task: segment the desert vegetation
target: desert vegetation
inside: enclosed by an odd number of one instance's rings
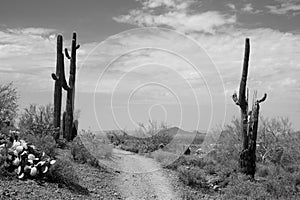
[[[205,156],[194,155],[182,155],[176,161],[164,167],[176,171],[181,181],[192,188],[213,196],[225,199],[295,199],[299,198],[300,187],[299,178],[300,173],[299,168],[300,161],[299,156],[299,132],[293,131],[287,118],[275,118],[271,119],[265,118],[260,118],[261,123],[258,131],[257,150],[257,164],[255,177],[253,181],[249,176],[245,175],[239,166],[240,159],[239,155],[242,148],[242,133],[240,127],[240,119],[235,119],[221,131],[220,137],[213,150]],[[160,151],[151,155],[160,162],[167,163],[175,155],[170,152]],[[188,193],[189,199],[197,199],[197,195],[193,197],[193,193]]]
[[[61,130],[53,125],[54,115],[53,105],[30,105],[17,115],[17,91],[12,83],[2,86],[0,102],[5,106],[0,107],[1,113],[3,112],[0,130],[0,181],[7,181],[13,185],[17,179],[26,180],[31,179],[40,182],[46,182],[55,184],[62,188],[66,188],[79,195],[89,195],[89,190],[80,184],[82,176],[79,176],[77,171],[78,165],[87,165],[98,170],[98,172],[108,173],[107,169],[99,163],[100,156],[96,158],[91,152],[101,152],[102,159],[108,158],[111,154],[111,149],[106,146],[99,147],[99,143],[94,140],[95,136],[89,131],[84,131],[80,132],[81,137],[77,136],[73,140],[69,142],[61,136],[58,138]],[[29,170],[28,174],[22,175],[23,168],[37,168],[37,172]],[[87,150],[82,141],[86,144],[92,144],[93,149]],[[30,161],[29,155],[33,158],[33,165],[25,164]],[[39,172],[39,163],[43,163],[44,167]],[[28,158],[26,155],[23,159],[21,154],[29,152]],[[12,156],[17,159],[10,161]],[[17,149],[18,155],[13,154]],[[6,102],[6,99],[10,99],[9,103]],[[20,148],[15,144],[20,143]],[[20,162],[16,161],[20,158]]]
[[[163,125],[159,128],[152,122],[148,125],[140,124],[141,128],[135,131],[139,133],[129,135],[126,131],[112,132],[108,132],[107,136],[114,145],[119,148],[136,153],[141,153],[153,158],[160,162],[165,168],[175,171],[182,183],[190,188],[203,194],[207,194],[210,198],[219,199],[300,199],[300,137],[299,132],[294,131],[288,118],[283,117],[273,118],[265,118],[259,115],[260,106],[267,98],[266,94],[260,99],[257,98],[257,91],[254,91],[252,105],[252,109],[249,105],[249,90],[246,85],[247,81],[250,46],[250,41],[246,38],[244,61],[241,80],[239,94],[233,94],[232,98],[234,103],[240,107],[241,116],[233,119],[231,124],[226,125],[224,128],[217,130],[219,137],[212,143],[213,147],[209,152],[202,152],[200,147],[205,137],[210,137],[196,131],[192,142],[188,142],[190,134],[176,127],[170,127]],[[183,199],[200,199],[199,194],[191,192],[184,192]],[[182,139],[177,141],[175,146],[167,147],[179,132]],[[190,155],[184,155],[188,147],[191,151]],[[138,137],[142,134],[147,137]]]
[[[265,118],[260,115],[260,107],[267,97],[266,93],[261,99],[257,99],[257,91],[254,91],[252,107],[249,106],[249,90],[247,86],[247,80],[250,46],[250,41],[246,38],[244,62],[238,95],[234,93],[232,97],[233,102],[240,107],[241,116],[233,119],[231,123],[222,128],[217,130],[220,137],[213,140],[210,151],[206,152],[202,148],[203,141],[211,135],[197,131],[188,132],[176,127],[171,127],[163,123],[159,124],[150,120],[148,125],[140,123],[138,129],[132,132],[122,130],[106,132],[105,138],[99,137],[89,130],[78,131],[79,118],[76,114],[74,102],[75,97],[76,51],[80,47],[77,43],[77,34],[73,33],[70,56],[67,49],[63,52],[63,38],[60,34],[57,38],[57,55],[56,72],[51,75],[54,81],[54,104],[42,105],[32,104],[22,110],[18,109],[18,92],[13,83],[0,85],[0,183],[4,180],[10,183],[17,180],[33,180],[39,183],[51,183],[60,188],[65,188],[79,195],[86,195],[77,198],[88,198],[91,192],[89,188],[82,184],[86,174],[80,174],[83,169],[95,169],[94,174],[103,173],[107,174],[111,172],[101,163],[101,159],[111,159],[113,155],[113,147],[127,151],[140,154],[154,159],[166,169],[175,174],[184,186],[190,188],[182,193],[182,199],[200,199],[199,193],[215,199],[300,199],[300,132],[294,131],[288,118],[281,117],[275,118]],[[64,66],[64,55],[70,62],[69,82],[66,81]],[[66,91],[66,109],[62,111],[62,91]],[[93,188],[93,177],[86,182],[90,181]]]
[[[205,134],[196,131],[193,133],[186,132],[182,130],[177,127],[171,127],[169,128],[167,124],[162,123],[158,126],[156,121],[149,120],[147,124],[139,124],[140,128],[139,128],[134,131],[129,133],[125,130],[119,131],[107,131],[106,136],[112,144],[113,144],[118,148],[136,153],[145,154],[153,152],[158,150],[162,148],[177,151],[181,153],[189,146],[194,149],[195,149],[203,142]],[[169,145],[170,143],[175,137],[179,142],[176,143],[176,145]]]
[[[88,188],[80,184],[85,177],[79,176],[77,168],[81,165],[89,165],[84,169],[90,169],[94,168],[99,172],[108,173],[107,169],[99,164],[99,159],[106,159],[110,157],[112,149],[107,146],[98,147],[102,144],[95,141],[95,136],[89,131],[78,131],[78,118],[74,106],[74,92],[76,64],[76,51],[79,47],[76,43],[76,32],[73,36],[76,46],[72,45],[71,57],[69,56],[66,48],[65,53],[70,60],[71,66],[69,85],[62,86],[60,80],[66,82],[62,78],[61,63],[63,56],[58,51],[57,78],[55,85],[54,100],[55,104],[39,105],[32,104],[21,110],[18,107],[18,92],[13,83],[0,85],[0,184],[6,184],[2,181],[10,181],[13,185],[17,179],[24,180],[33,180],[40,183],[52,183],[60,188],[66,188],[79,195],[89,195],[90,192]],[[66,110],[62,118],[61,115],[62,87],[67,91]],[[62,36],[58,36],[58,50],[61,48]],[[86,149],[85,144],[93,148],[94,149]],[[9,194],[4,193],[4,197],[8,197]],[[101,155],[94,153],[92,152],[101,152]]]

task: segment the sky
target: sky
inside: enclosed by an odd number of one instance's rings
[[[250,94],[248,103],[252,106],[252,94],[256,89],[260,98],[267,92],[268,98],[261,106],[261,115],[268,117],[288,117],[293,124],[294,129],[300,129],[300,55],[300,1],[296,0],[125,0],[94,0],[80,1],[76,0],[50,1],[26,0],[28,1],[0,0],[0,84],[13,82],[19,91],[20,111],[30,104],[45,104],[53,102],[54,81],[50,77],[55,70],[56,56],[56,36],[61,33],[64,38],[64,47],[69,48],[72,32],[76,30],[81,47],[77,53],[76,99],[75,103],[76,109],[80,110],[79,128],[97,130],[120,129],[133,129],[138,127],[139,123],[145,123],[149,120],[166,123],[171,126],[178,126],[186,130],[202,130],[206,131],[230,122],[234,116],[239,116],[239,109],[231,100],[232,94],[238,90],[243,61],[245,37],[250,37],[251,48],[248,84]],[[69,73],[69,62],[65,60],[65,72],[67,78]]]

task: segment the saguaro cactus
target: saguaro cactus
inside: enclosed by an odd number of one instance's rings
[[[62,81],[65,80],[64,75],[64,56],[62,50],[63,52],[63,37],[60,35],[58,35],[57,38],[57,53],[56,70],[56,74],[52,73],[52,78],[53,78],[55,82],[54,95],[54,121],[53,123],[54,127],[60,127],[61,117],[62,88]],[[59,133],[55,138],[57,140],[59,137]]]
[[[66,138],[68,141],[73,140],[71,139],[75,137],[72,134],[73,126],[75,126],[73,122],[74,105],[75,99],[75,89],[76,69],[76,53],[77,49],[81,46],[76,43],[76,34],[74,31],[72,39],[71,52],[71,57],[67,49],[65,49],[65,53],[66,57],[70,60],[70,67],[69,82],[69,86],[64,87],[64,88],[67,92],[66,108],[65,123],[65,134]]]
[[[62,88],[67,91],[66,110],[63,115],[62,123],[62,127],[63,137],[67,139],[68,141],[72,140],[75,136],[74,135],[75,132],[73,130],[75,126],[73,120],[74,105],[75,95],[75,88],[76,66],[76,50],[81,46],[76,43],[76,34],[74,31],[72,39],[71,52],[71,57],[69,54],[67,49],[65,49],[65,53],[66,57],[70,60],[70,65],[69,84],[67,84],[65,76],[64,67],[64,56],[62,51],[63,47],[63,37],[60,35],[58,35],[57,40],[57,55],[56,74],[52,73],[52,77],[55,81],[54,104],[54,127],[60,127],[61,117],[61,108],[62,92]],[[59,134],[57,138],[58,140]]]
[[[264,102],[267,96],[265,93],[263,98],[257,101],[257,91],[254,92],[253,101],[252,111],[249,111],[248,106],[248,101],[249,91],[247,88],[247,95],[246,90],[248,70],[249,63],[250,47],[250,42],[249,38],[246,38],[245,49],[244,61],[239,91],[239,97],[235,92],[232,97],[232,98],[235,103],[240,107],[241,113],[242,136],[243,138],[243,148],[240,154],[240,163],[241,171],[246,174],[254,178],[255,171],[256,165],[256,154],[255,156],[258,124],[259,112],[259,103]]]

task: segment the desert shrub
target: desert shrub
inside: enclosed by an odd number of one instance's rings
[[[13,83],[9,83],[9,84],[0,85],[0,128],[0,130],[3,126],[2,122],[7,121],[13,121],[14,119],[17,115],[17,107],[18,109],[17,101],[18,97],[16,88],[14,87]]]
[[[135,153],[139,153],[139,148],[134,144],[121,144],[120,147],[120,149],[127,151],[129,151]]]
[[[159,127],[156,122],[149,121],[149,125],[145,125],[140,123],[138,129],[134,131],[133,135],[129,135],[126,131],[111,131],[107,133],[107,136],[112,144],[113,144],[124,150],[129,151],[136,153],[148,153],[153,152],[159,149],[161,144],[165,145],[170,143],[176,131],[171,130],[175,128],[168,129],[167,126],[162,123]],[[178,128],[175,129],[178,130]]]
[[[263,200],[266,199],[271,199],[271,195],[267,192],[262,183],[258,183],[250,181],[249,178],[241,174],[236,174],[235,176],[231,177],[231,179],[228,185],[223,191],[224,192],[223,199],[230,200],[259,199]]]
[[[71,144],[71,154],[74,160],[75,161],[82,164],[87,163],[91,165],[91,166],[98,167],[98,163],[97,159],[93,157],[90,153],[85,147],[82,142],[79,136],[78,137],[77,135]]]
[[[218,130],[222,132],[221,133],[219,138],[215,147],[216,161],[224,165],[227,165],[228,161],[233,161],[231,160],[238,161],[239,159],[239,153],[241,149],[242,139],[241,133],[240,120],[236,118],[234,118],[231,123],[231,124],[227,125],[222,129],[224,130]]]
[[[204,199],[203,197],[205,196],[201,193],[195,191],[189,190],[185,190],[181,192],[181,199],[184,200],[195,200]]]
[[[269,166],[263,165],[259,165],[261,166],[257,166],[256,172],[257,176],[262,177],[266,177],[270,175],[271,173]]]
[[[107,158],[111,156],[112,148],[108,146],[107,145],[106,149],[102,148],[97,150],[94,148],[93,149],[93,144],[89,143],[91,145],[87,145],[86,141],[84,141],[84,145],[82,139],[80,136],[76,136],[72,142],[70,148],[71,150],[71,154],[73,158],[73,160],[79,163],[84,164],[86,163],[94,167],[104,170],[103,166],[101,166],[100,161],[99,163],[98,159],[103,158]],[[96,154],[99,150],[100,155],[93,154],[90,152],[96,152]],[[100,152],[101,150],[106,151],[107,152]],[[88,149],[86,148],[87,146],[88,148]]]
[[[49,125],[53,124],[53,115],[54,109],[52,105],[50,104],[46,105],[42,105],[38,106],[34,104],[32,104],[25,108],[24,110],[21,114],[19,118],[19,126],[20,130],[24,129],[27,130],[31,128],[31,126],[33,126],[37,124],[42,124]]]
[[[82,130],[79,135],[82,142],[82,143],[92,155],[98,159],[107,159],[111,158],[112,154],[112,146],[108,144],[106,144],[103,140],[99,138],[89,130]]]
[[[53,106],[49,105],[36,107],[36,105],[31,105],[27,108],[25,108],[23,113],[21,113],[20,120],[19,119],[20,137],[23,139],[35,145],[39,149],[43,151],[48,155],[52,157],[56,156],[56,152],[55,150],[57,146],[56,142],[54,138],[59,134],[59,130],[53,126]]]
[[[40,150],[44,152],[49,156],[52,157],[56,157],[57,154],[56,149],[56,142],[52,136],[50,135],[43,135],[39,137],[35,135],[27,135],[25,138],[25,140],[33,144]]]
[[[207,183],[205,173],[201,168],[195,166],[191,166],[181,165],[183,166],[179,166],[177,170],[178,170],[179,178],[183,183],[189,186],[195,187],[203,189],[208,189],[209,187]]]
[[[292,165],[285,167],[285,170],[290,173],[296,173],[300,171],[300,166],[298,165]]]
[[[13,177],[14,175],[14,173],[10,173],[7,169],[6,171],[5,164],[6,156],[5,149],[0,149],[0,178],[4,178]]]
[[[47,177],[49,181],[60,184],[68,188],[74,192],[81,194],[87,195],[89,193],[88,189],[85,188],[78,184],[79,180],[79,179],[74,170],[72,166],[68,161],[59,159],[49,170],[48,174],[47,172]]]
[[[207,174],[212,175],[216,174],[216,167],[215,166],[211,164],[207,164],[207,165],[203,167],[205,168],[203,168]]]
[[[273,198],[282,199],[289,199],[294,198],[295,194],[296,195],[299,197],[299,193],[297,194],[297,188],[294,186],[296,186],[299,179],[299,175],[285,172],[284,171],[282,172],[276,176],[274,175],[269,177],[267,180],[264,185],[266,189],[267,192],[272,195]]]
[[[292,126],[288,118],[274,118],[270,119],[261,117],[260,120],[260,125],[258,134],[257,145],[257,157],[258,161],[262,162],[266,162],[270,161],[275,164],[280,164],[286,166],[290,165],[299,164],[300,159],[300,155],[299,134],[298,134],[292,130]]]
[[[60,138],[56,140],[56,144],[57,148],[64,149],[68,148],[69,146],[68,145],[68,141],[64,138]]]
[[[273,173],[270,175],[265,177],[264,181],[252,181],[246,176],[238,173],[232,176],[227,180],[230,180],[228,185],[223,191],[224,193],[223,198],[226,199],[281,199],[297,199],[300,197],[296,187],[299,183],[300,177],[296,174],[287,173],[283,171],[278,174]]]
[[[181,156],[171,164],[167,166],[167,168],[172,169],[176,169],[181,166],[183,165],[188,166],[192,166],[202,168],[207,164],[204,159],[205,158],[201,158],[195,155],[183,155]]]

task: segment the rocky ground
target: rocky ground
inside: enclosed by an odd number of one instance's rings
[[[120,195],[111,183],[115,176],[114,172],[109,172],[105,170],[101,169],[97,169],[86,164],[79,164],[71,162],[75,171],[80,179],[80,184],[88,189],[90,193],[89,195],[84,195],[76,194],[76,192],[71,191],[63,186],[58,184],[45,182],[40,182],[33,180],[25,180],[27,181],[19,180],[14,177],[0,179],[0,200],[13,199],[18,199],[22,200],[29,199],[60,199],[100,199],[122,199]],[[70,159],[68,150],[64,150],[60,152],[60,157],[66,159]]]
[[[89,190],[90,195],[82,195],[70,190],[63,186],[55,183],[41,182],[33,180],[19,180],[15,177],[3,178],[0,179],[0,200],[13,199],[67,199],[103,199],[108,200],[112,199],[145,200],[169,200],[192,199],[217,199],[193,189],[181,183],[178,178],[176,172],[161,168],[159,164],[153,159],[144,157],[130,152],[114,149],[113,152],[113,159],[102,163],[107,169],[101,169],[90,166],[86,164],[79,164],[71,161],[69,150],[59,150],[59,158],[70,160],[75,171],[80,179],[79,184],[85,187]]]

